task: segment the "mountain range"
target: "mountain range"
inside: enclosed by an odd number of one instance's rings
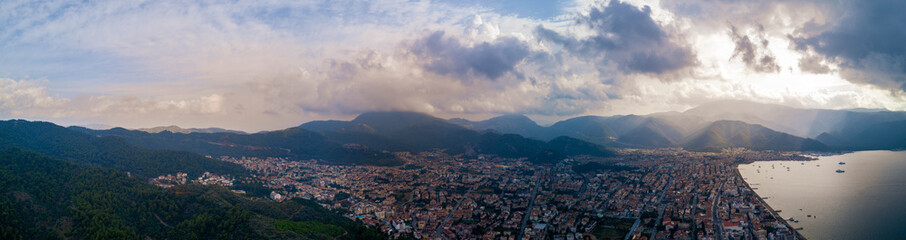
[[[212,160],[200,156],[284,157],[291,159],[315,159],[334,164],[354,164],[396,166],[405,162],[391,153],[401,151],[417,152],[437,150],[470,156],[486,154],[518,158],[532,158],[549,151],[551,156],[587,155],[601,157],[615,156],[614,148],[641,148],[680,147],[697,151],[718,151],[725,148],[742,147],[759,150],[833,151],[842,150],[899,149],[906,147],[906,113],[889,111],[800,109],[785,106],[736,101],[727,101],[706,104],[683,112],[670,112],[645,115],[583,116],[563,120],[543,127],[524,115],[505,115],[481,121],[474,121],[458,118],[446,120],[422,113],[394,111],[364,113],[349,121],[330,120],[308,122],[292,128],[248,134],[230,130],[182,131],[177,127],[168,127],[164,130],[131,130],[120,128],[97,130],[80,127],[60,127],[51,123],[13,120],[0,123],[0,146],[13,146],[64,159],[88,159],[95,163],[121,170],[129,169],[120,159],[146,159],[143,165],[151,165],[153,155],[179,155],[183,165],[199,165]],[[110,149],[132,149],[124,152],[137,152],[146,157],[115,156]],[[143,167],[139,175],[151,176],[163,172],[152,167]],[[84,152],[105,157],[86,158]],[[225,172],[237,171],[235,167],[227,167]]]
[[[183,128],[173,125],[168,126],[161,126],[149,128],[141,128],[136,130],[142,131],[150,133],[159,133],[164,131],[168,131],[174,133],[196,133],[194,132],[203,133],[245,133],[245,132],[220,128]]]
[[[437,149],[452,154],[474,155],[487,154],[515,158],[531,158],[544,151],[555,151],[563,156],[586,155],[601,157],[615,156],[615,152],[602,146],[566,136],[544,141],[515,134],[473,130],[443,119],[421,113],[407,112],[371,112],[362,114],[350,121],[318,121],[310,122],[288,129],[250,134],[226,132],[210,133],[195,132],[189,133],[177,133],[166,131],[151,133],[145,131],[116,128],[105,130],[96,130],[80,127],[68,127],[72,131],[102,137],[113,137],[144,148],[160,150],[181,150],[209,156],[283,157],[293,159],[316,159],[333,164],[345,164],[394,166],[401,165],[403,161],[390,153],[400,151],[419,152]]]
[[[682,112],[669,112],[644,115],[582,116],[559,121],[548,127],[541,126],[523,115],[506,115],[482,121],[471,121],[463,119],[451,119],[450,121],[471,129],[504,133],[513,133],[541,140],[548,140],[558,136],[567,136],[610,147],[627,148],[682,147],[693,150],[714,150],[730,147],[742,147],[767,150],[794,150],[813,151],[846,150],[900,149],[906,148],[906,140],[902,137],[906,131],[906,112],[858,109],[847,110],[803,109],[779,105],[739,101],[719,101],[705,104]]]

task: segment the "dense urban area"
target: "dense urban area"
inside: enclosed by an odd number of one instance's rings
[[[623,150],[619,157],[604,159],[574,157],[553,165],[532,164],[525,159],[512,159],[483,155],[472,157],[453,156],[437,151],[414,154],[399,152],[394,154],[408,163],[401,167],[389,167],[322,164],[316,160],[293,161],[281,158],[220,157],[222,161],[237,163],[254,172],[257,179],[272,190],[268,197],[275,201],[297,198],[318,200],[325,207],[341,211],[348,217],[379,228],[391,236],[423,239],[801,239],[797,232],[774,212],[743,180],[736,170],[736,164],[761,160],[806,160],[810,158],[792,153],[732,149],[717,153],[685,151],[677,148],[650,150]],[[151,179],[152,183],[164,187],[187,183],[184,173]],[[231,186],[235,180],[207,173],[191,182]]]

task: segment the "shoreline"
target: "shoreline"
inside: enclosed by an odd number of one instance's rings
[[[737,177],[742,180],[742,181],[748,189],[752,191],[752,192],[759,202],[767,208],[770,214],[776,219],[778,219],[794,233],[797,239],[805,240],[806,238],[797,230],[785,219],[780,216],[770,205],[766,203],[762,197],[753,189],[741,174],[738,167],[740,165],[738,164],[733,165],[734,171]]]

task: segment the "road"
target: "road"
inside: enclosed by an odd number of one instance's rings
[[[717,197],[712,205],[712,214],[713,219],[712,219],[714,226],[715,232],[716,234],[715,239],[719,240],[723,240],[722,227],[722,222],[719,217],[718,208],[720,200],[722,194],[722,190],[724,186],[728,180],[724,180],[721,185],[717,191]]]
[[[650,238],[648,239],[655,239],[655,237],[657,230],[657,224],[660,223],[663,216],[663,214],[666,208],[666,204],[661,204],[663,203],[663,199],[669,187],[672,182],[672,178],[667,180],[668,181],[661,193],[660,195],[657,203],[662,205],[659,209],[658,217],[656,219],[655,228],[650,230]]]
[[[624,238],[624,240],[628,240],[639,225],[641,220],[641,215],[637,216],[635,221],[629,232]],[[672,177],[662,190],[661,194],[659,197],[658,203],[661,203],[669,186],[672,181]],[[666,206],[665,204],[659,211],[658,221],[660,220],[662,216]],[[656,229],[649,233],[652,235],[652,239],[656,232]]]
[[[459,198],[456,205],[452,210],[445,218],[441,223],[436,229],[433,235],[436,237],[438,236],[442,236],[441,231],[447,224],[450,220],[454,214],[460,207],[464,199],[468,198],[468,195],[481,184],[475,184],[473,187],[468,190],[467,191],[461,198]]]
[[[521,223],[520,228],[519,234],[518,234],[516,239],[518,240],[522,239],[524,235],[524,231],[531,214],[534,205],[535,199],[540,190],[542,184],[540,180],[540,174],[535,180],[536,185],[531,196],[530,204],[526,210],[526,213],[523,218]]]
[[[691,231],[694,235],[696,233],[697,223],[696,221],[697,207],[693,207],[692,210],[691,214],[692,218],[691,225]],[[698,196],[699,195],[695,194],[692,199],[692,206],[697,206],[698,200]],[[697,187],[692,190],[693,194],[697,192]]]
[[[630,239],[631,236],[640,223],[641,219],[641,215],[638,216],[640,217],[637,217],[635,222],[631,228],[629,232],[625,237],[624,240],[626,240]]]

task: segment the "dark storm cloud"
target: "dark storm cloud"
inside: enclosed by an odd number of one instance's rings
[[[536,29],[536,34],[542,39],[562,45],[571,53],[581,57],[593,59],[600,62],[607,62],[616,64],[620,71],[627,73],[640,73],[661,74],[696,64],[697,60],[695,54],[687,48],[679,45],[671,40],[669,35],[651,18],[651,9],[647,6],[639,8],[629,4],[617,1],[613,1],[603,8],[596,7],[591,9],[588,15],[580,17],[575,23],[591,28],[596,34],[584,39],[567,36],[541,26]]]
[[[752,41],[751,37],[743,33],[740,33],[735,26],[731,26],[730,35],[736,47],[730,59],[739,58],[745,63],[748,68],[757,72],[767,72],[769,73],[778,72],[780,68],[776,62],[773,53],[768,49],[769,41],[763,37],[764,28],[760,25],[758,29],[760,36],[755,37],[757,44]]]
[[[841,7],[844,13],[832,26],[829,30],[809,36],[802,36],[790,37],[794,42],[795,48],[801,51],[807,51],[811,50],[826,57],[828,61],[839,63],[842,70],[842,75],[850,81],[867,83],[894,89],[906,90],[906,43],[906,14],[902,14],[906,6],[906,1],[893,0],[883,1],[861,1],[844,3]]]
[[[527,43],[512,37],[502,37],[492,42],[483,42],[470,47],[464,45],[457,39],[450,37],[445,37],[444,31],[437,31],[426,37],[417,41],[410,51],[427,60],[425,68],[436,73],[446,75],[453,75],[467,79],[472,76],[482,76],[492,80],[496,79],[509,72],[515,72],[515,66],[524,60],[531,53]]]

